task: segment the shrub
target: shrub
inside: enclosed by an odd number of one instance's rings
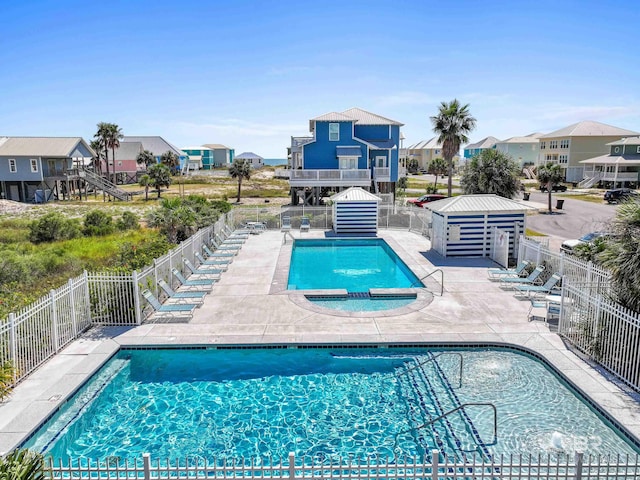
[[[20,450],[15,450],[10,453],[4,458],[0,457],[0,479],[23,480],[45,480],[45,473],[44,460],[41,454],[24,449]]]
[[[121,244],[119,250],[118,267],[122,268],[126,271],[138,270],[153,263],[154,259],[160,257],[169,251],[172,246],[164,237],[159,236],[137,245],[130,242],[125,242]]]
[[[85,215],[84,220],[84,227],[83,231],[86,236],[104,236],[113,233],[115,229],[111,216],[99,210],[92,210]]]
[[[31,272],[31,268],[28,261],[28,258],[13,251],[3,250],[0,259],[0,271],[3,273],[0,276],[0,284],[7,284],[7,283],[24,281],[25,278],[28,278]]]
[[[30,234],[30,240],[34,243],[48,242],[58,240],[65,240],[80,237],[81,233],[80,226],[77,220],[72,219],[68,219],[56,212],[52,212],[45,215],[38,220],[33,221],[29,226]]]
[[[135,230],[140,228],[138,217],[135,213],[128,211],[124,211],[121,218],[117,220],[116,224],[116,228],[121,231],[131,230]]]
[[[0,401],[5,399],[11,392],[15,370],[11,361],[6,361],[0,365]]]

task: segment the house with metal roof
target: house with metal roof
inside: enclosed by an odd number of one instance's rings
[[[404,124],[356,107],[340,112],[331,112],[309,120],[309,130],[313,136],[299,137],[292,137],[289,162],[292,204],[297,205],[301,201],[307,205],[318,205],[323,197],[332,192],[338,192],[351,187],[363,187],[375,193],[393,193],[398,179],[398,153],[400,145],[400,127]]]
[[[228,167],[233,161],[235,157],[235,150],[224,145],[220,144],[205,144],[202,146],[211,149],[212,153],[212,160],[211,167]],[[203,168],[207,170],[207,165],[203,163]]]
[[[565,178],[567,182],[579,182],[590,179],[585,176],[585,167],[580,161],[608,154],[610,150],[608,144],[627,137],[639,136],[640,133],[593,121],[583,121],[568,126],[545,135],[540,136],[539,152],[537,165],[552,164],[559,164],[565,171]]]
[[[97,156],[84,139],[80,137],[0,137],[0,197],[20,202],[42,202],[54,199],[67,198],[78,186],[79,174],[77,172]]]
[[[115,162],[110,155],[109,162],[109,171],[113,173],[116,179],[116,183],[120,184],[137,183],[137,175],[138,171],[144,170],[146,166],[137,164],[137,156],[144,150],[141,142],[122,142],[119,147],[115,151]],[[105,161],[103,158],[102,162],[102,172],[106,172]]]
[[[497,137],[489,136],[477,142],[466,145],[463,150],[463,159],[467,160],[480,153],[484,150],[494,148],[495,144],[500,141]]]
[[[422,141],[407,147],[407,153],[409,162],[414,160],[417,161],[419,170],[427,170],[430,162],[436,158],[443,158],[442,145],[438,140],[438,137],[434,137],[428,140]],[[453,159],[454,165],[458,164],[460,160],[459,155],[455,155]]]
[[[188,159],[188,155],[184,152],[173,145],[160,136],[124,136],[120,143],[121,148],[123,143],[138,142],[142,144],[142,148],[151,152],[154,156],[157,162],[161,163],[161,156],[168,151],[178,155],[180,166],[180,171],[184,168]]]
[[[253,168],[262,168],[264,165],[264,158],[252,152],[243,152],[235,157],[235,161],[241,160],[249,164]]]
[[[506,266],[509,259],[517,257],[519,236],[526,231],[526,212],[536,208],[493,194],[481,194],[477,195],[464,195],[452,197],[425,204],[425,208],[431,211],[431,248],[444,257],[490,257],[499,263]]]
[[[584,174],[585,180],[580,184],[587,188],[597,183],[601,183],[609,185],[613,187],[630,187],[637,188],[640,180],[640,136],[628,137],[606,144],[610,149],[608,154],[591,158],[580,162],[584,167]]]
[[[533,133],[526,136],[514,136],[502,141],[495,142],[493,148],[508,155],[518,164],[520,168],[531,165],[535,165],[537,161],[539,152],[539,138],[544,134],[540,133]]]

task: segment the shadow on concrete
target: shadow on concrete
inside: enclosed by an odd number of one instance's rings
[[[421,252],[421,255],[433,265],[437,267],[485,267],[489,268],[498,265],[489,258],[444,257],[432,249],[425,252]]]

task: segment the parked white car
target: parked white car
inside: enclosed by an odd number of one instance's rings
[[[597,239],[608,235],[604,232],[591,232],[584,235],[578,239],[572,239],[564,241],[561,245],[560,250],[566,253],[572,253],[575,248],[580,245],[588,243],[593,243]]]

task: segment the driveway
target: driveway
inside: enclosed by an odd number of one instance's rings
[[[587,232],[606,230],[608,224],[616,214],[616,205],[611,205],[604,202],[600,204],[571,198],[567,196],[560,197],[553,193],[552,199],[553,215],[544,214],[532,215],[527,218],[527,228],[550,236],[550,248],[555,251],[565,239],[578,238]],[[531,192],[530,203],[542,204],[544,209],[548,203],[548,193]],[[555,210],[557,199],[564,199],[563,210]]]

